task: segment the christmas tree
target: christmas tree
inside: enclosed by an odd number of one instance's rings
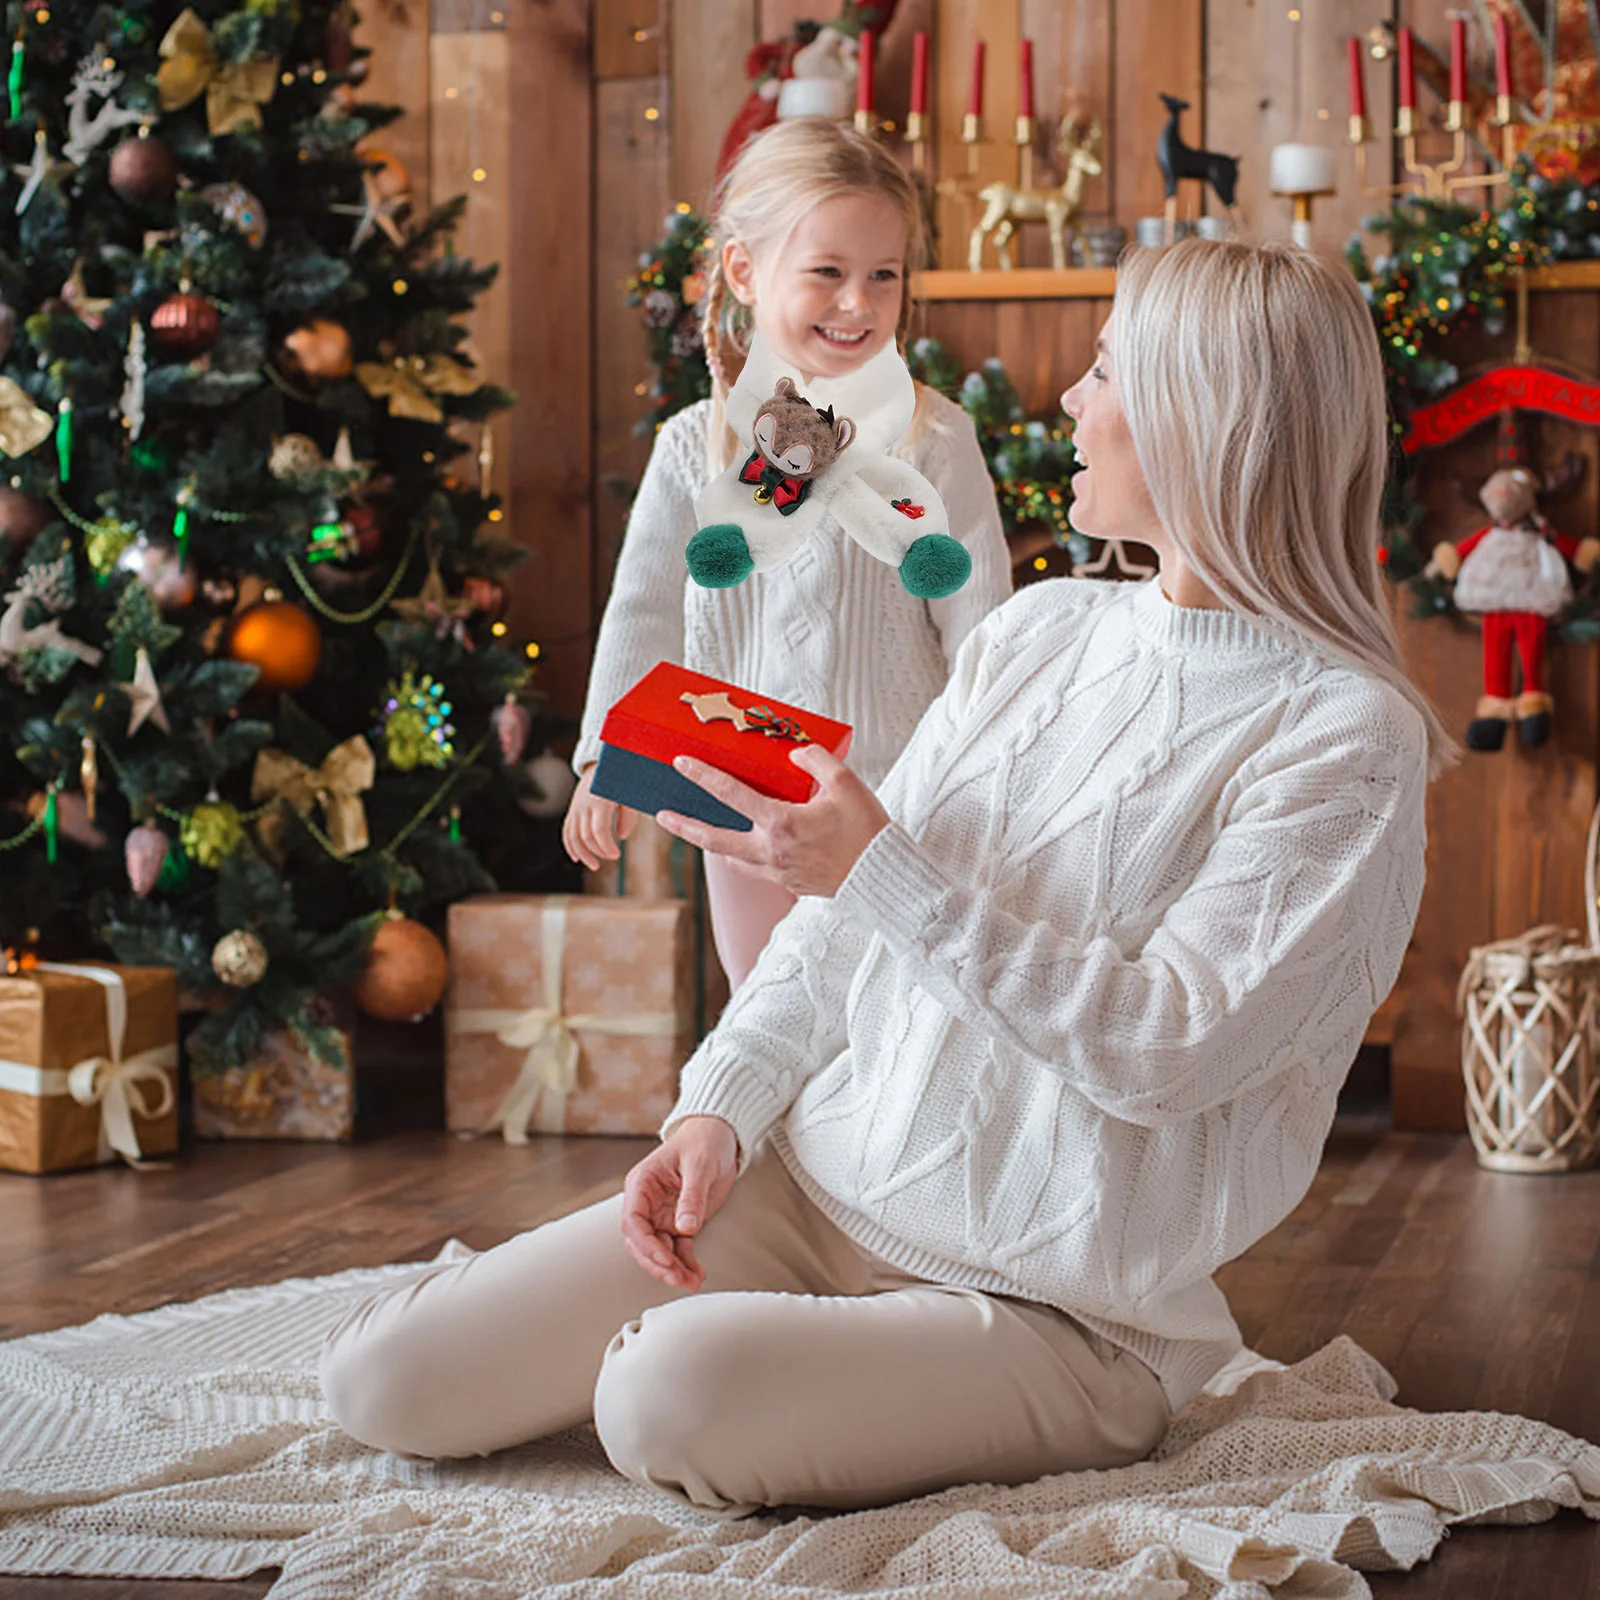
[[[514,398],[480,380],[460,320],[495,276],[450,250],[462,202],[414,208],[407,174],[368,137],[400,113],[359,101],[364,62],[348,8],[304,0],[115,6],[87,0],[13,0],[5,166],[0,181],[0,662],[0,939],[13,965],[34,955],[167,963],[208,1013],[189,1041],[198,1073],[246,1062],[267,1029],[302,1023],[314,995],[368,973],[375,934],[418,931],[391,908],[422,918],[469,891],[563,886],[554,821],[529,822],[517,762],[535,717],[528,656],[505,637],[503,578],[517,556],[487,482],[490,419]],[[397,1015],[431,1002],[426,974],[374,1003]]]

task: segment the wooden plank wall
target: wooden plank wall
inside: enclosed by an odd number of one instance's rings
[[[1547,923],[1584,929],[1583,846],[1596,794],[1596,729],[1600,727],[1600,646],[1551,644],[1548,683],[1556,702],[1553,737],[1547,747],[1527,752],[1512,738],[1500,753],[1465,753],[1459,765],[1433,785],[1428,802],[1429,883],[1405,970],[1391,1049],[1393,1109],[1397,1125],[1428,1128],[1465,1126],[1455,983],[1472,947]],[[1430,695],[1458,741],[1470,720],[1481,688],[1480,633],[1463,624],[1405,619],[1401,638],[1412,677]],[[1427,538],[1459,539],[1485,522],[1474,492],[1494,466],[1493,429],[1486,426],[1431,455],[1423,481]],[[1523,433],[1534,470],[1547,474],[1570,451],[1582,458],[1584,470],[1574,487],[1542,508],[1556,527],[1584,537],[1600,532],[1600,435],[1554,418],[1528,418]],[[1530,298],[1530,340],[1535,348],[1592,372],[1600,368],[1600,298],[1589,292],[1535,292]],[[1464,370],[1512,359],[1510,333],[1498,339],[1463,340],[1452,354]]]
[[[676,204],[706,208],[723,133],[748,93],[744,58],[757,40],[782,36],[798,18],[832,15],[832,0],[438,0],[369,0],[360,37],[375,47],[370,94],[410,108],[382,144],[408,164],[420,196],[473,195],[463,250],[504,267],[473,332],[487,372],[522,396],[498,440],[495,483],[508,498],[507,530],[534,553],[517,578],[510,620],[542,643],[541,682],[559,711],[581,709],[591,645],[626,515],[604,478],[638,479],[650,442],[635,431],[648,375],[638,314],[622,304],[621,286]],[[1085,219],[1133,223],[1160,210],[1161,181],[1153,160],[1165,90],[1192,102],[1181,127],[1188,141],[1242,156],[1239,199],[1253,236],[1285,235],[1289,203],[1267,192],[1269,147],[1286,139],[1336,146],[1339,193],[1316,203],[1318,246],[1334,251],[1382,199],[1357,192],[1346,132],[1345,39],[1402,22],[1442,48],[1452,0],[1277,0],[903,0],[879,47],[879,108],[895,138],[903,127],[912,33],[933,34],[935,163],[946,179],[966,171],[958,133],[975,38],[988,44],[986,134],[976,160],[979,181],[1014,175],[1017,39],[1033,39],[1041,157],[1062,114],[1089,111],[1106,124],[1106,173],[1086,186]],[[1453,981],[1469,946],[1543,920],[1580,921],[1576,850],[1596,791],[1594,729],[1600,721],[1600,657],[1594,649],[1557,651],[1558,737],[1545,752],[1474,756],[1435,789],[1430,804],[1434,883],[1419,926],[1394,1043],[1396,1113],[1408,1126],[1455,1126],[1461,1117]],[[1033,414],[1045,414],[1087,359],[1106,301],[976,300],[925,305],[916,329],[939,336],[964,365],[999,355]],[[1478,685],[1477,634],[1436,624],[1405,626],[1408,660],[1460,730]],[[1536,297],[1535,338],[1600,361],[1600,311],[1581,295]],[[1392,177],[1392,58],[1366,64],[1373,183]],[[1482,445],[1468,445],[1461,460],[1437,462],[1431,535],[1472,525],[1474,509],[1446,488],[1451,470],[1483,476]],[[939,265],[964,266],[972,201],[949,193],[939,203]],[[1596,461],[1584,488],[1553,514],[1580,533],[1597,527]],[[1042,232],[1021,236],[1019,263],[1047,264]],[[1475,19],[1471,33],[1474,72],[1488,76],[1489,51]],[[1424,160],[1443,153],[1442,134],[1422,138]],[[1207,203],[1196,190],[1181,196],[1187,214]],[[1423,88],[1424,120],[1438,108]]]

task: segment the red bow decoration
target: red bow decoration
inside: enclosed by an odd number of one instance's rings
[[[786,514],[799,504],[809,485],[808,480],[782,474],[768,463],[759,450],[752,453],[741,470],[740,482],[760,485],[769,490],[768,500],[782,514]]]
[[[914,504],[908,497],[898,500],[891,500],[891,507],[909,518],[914,519],[922,517],[925,513],[925,507]]]

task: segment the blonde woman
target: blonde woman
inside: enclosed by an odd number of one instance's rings
[[[1399,968],[1423,888],[1425,783],[1450,743],[1400,669],[1375,562],[1387,429],[1378,349],[1365,304],[1345,271],[1298,251],[1195,240],[1127,261],[1092,369],[1063,396],[1083,457],[1073,516],[1088,534],[1136,539],[1157,551],[1160,577],[1141,585],[1056,581],[1031,586],[982,623],[879,794],[815,747],[794,755],[821,786],[807,805],[773,803],[692,762],[684,770],[756,819],[747,835],[663,815],[662,824],[803,896],[689,1067],[661,1144],[631,1170],[622,1195],[381,1295],[332,1333],[324,1367],[330,1404],[358,1438],[430,1455],[488,1451],[592,1417],[618,1469],[716,1513],[782,1504],[861,1508],[975,1479],[1006,1482],[1139,1460],[1241,1341],[1213,1273],[1282,1220],[1310,1186],[1349,1061]]]
[[[946,680],[956,651],[974,625],[1011,593],[1010,565],[991,483],[971,422],[958,406],[920,385],[912,425],[895,451],[934,483],[973,565],[967,584],[947,599],[918,599],[831,521],[787,565],[728,590],[690,583],[684,550],[697,530],[693,498],[732,458],[738,441],[723,419],[723,405],[755,330],[782,363],[810,378],[847,379],[893,341],[904,342],[911,312],[910,276],[922,253],[919,197],[901,168],[879,143],[829,121],[781,122],[752,141],[726,177],[714,212],[714,254],[702,326],[714,381],[713,398],[679,412],[660,429],[632,512],[598,639],[574,766],[581,776],[563,830],[568,853],[592,869],[615,856],[633,816],[589,789],[604,713],[650,667],[666,659],[852,724],[851,765],[868,785],[880,782]],[[709,902],[717,951],[735,988],[794,899],[781,886],[720,859],[707,862]]]

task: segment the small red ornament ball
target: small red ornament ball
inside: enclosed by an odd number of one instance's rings
[[[433,1009],[445,991],[449,964],[444,946],[430,930],[409,918],[392,915],[381,924],[369,950],[366,967],[352,989],[357,1006],[369,1015],[384,1021],[414,1021]]]
[[[46,504],[15,488],[6,485],[0,487],[0,534],[18,548],[25,548],[50,520],[51,510]]]
[[[220,315],[216,307],[202,296],[186,291],[169,296],[150,316],[150,334],[163,352],[189,360],[212,348],[216,339],[220,323]]]
[[[382,547],[384,538],[384,526],[382,513],[371,504],[361,503],[350,506],[344,513],[342,520],[347,524],[354,539],[357,555],[370,558],[377,555]]]
[[[283,600],[258,602],[239,613],[232,626],[227,650],[231,659],[258,667],[257,689],[269,692],[294,692],[304,687],[316,673],[322,648],[321,634],[314,619],[299,607]]]
[[[108,179],[113,190],[124,200],[132,204],[158,204],[170,198],[176,189],[179,171],[177,158],[172,149],[162,138],[150,136],[133,136],[122,141],[112,152],[108,166]]]

